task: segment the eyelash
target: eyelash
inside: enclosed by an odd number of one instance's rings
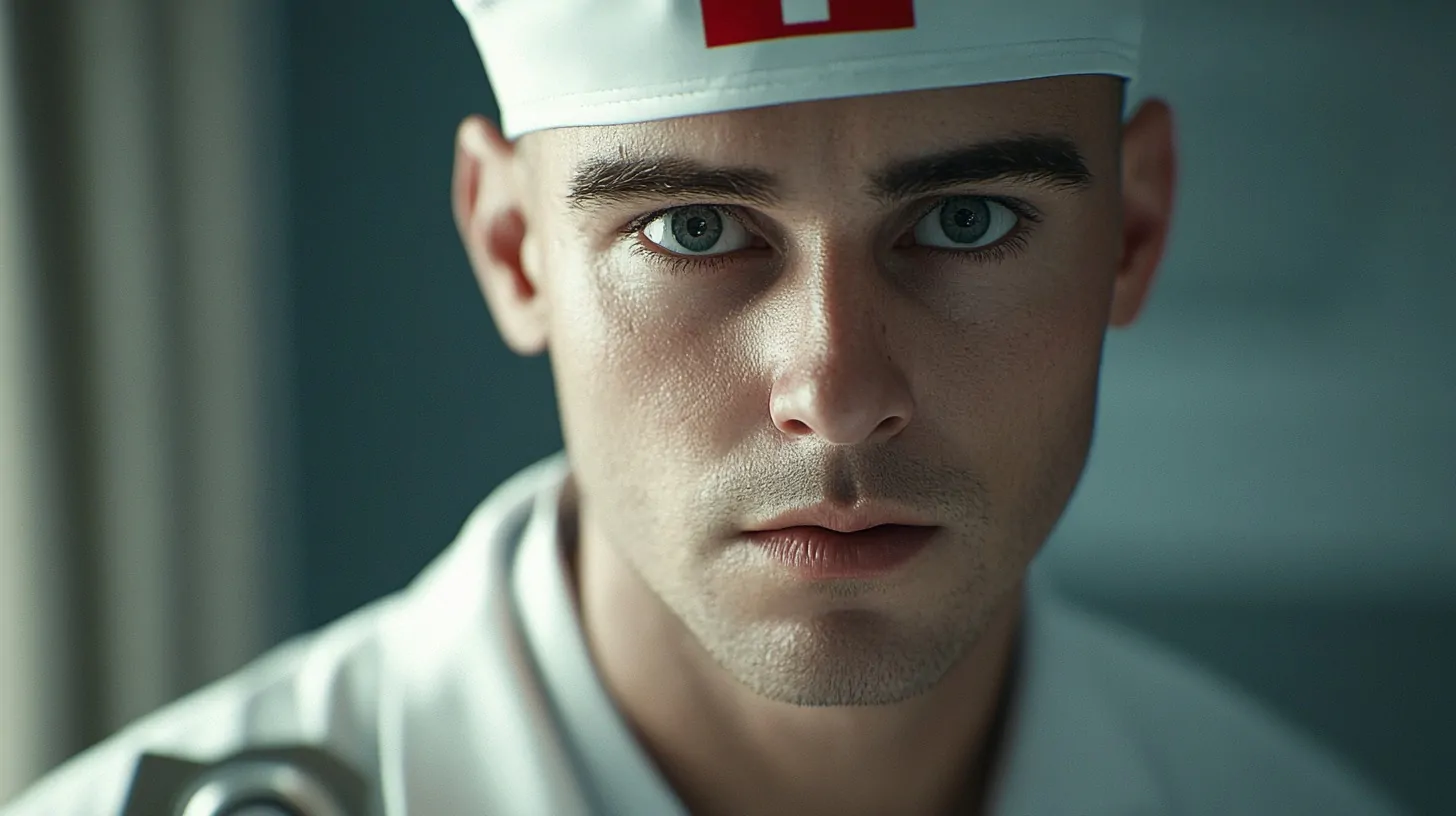
[[[1017,199],[994,196],[975,196],[1004,205],[1019,217],[1016,227],[998,242],[987,247],[968,249],[954,249],[930,246],[916,246],[920,251],[939,257],[963,260],[968,257],[994,264],[1015,256],[1026,247],[1031,226],[1041,222],[1043,217],[1039,210],[1027,203]],[[654,263],[667,266],[674,272],[687,272],[718,269],[732,262],[734,253],[699,256],[678,255],[651,249],[640,240],[634,240],[628,250]],[[620,228],[619,234],[627,239],[637,237],[647,224],[666,213],[692,205],[673,205],[639,216]],[[913,225],[950,199],[958,196],[945,196],[935,200],[912,221]],[[731,205],[704,205],[717,207],[728,216],[739,220],[747,230],[748,226]]]

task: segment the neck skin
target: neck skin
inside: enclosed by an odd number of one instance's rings
[[[751,692],[725,673],[682,624],[610,545],[583,531],[574,559],[578,600],[588,645],[608,692],[684,803],[697,816],[728,814],[894,814],[934,816],[985,813],[989,770],[999,742],[996,726],[1021,619],[1022,591],[1001,609],[971,652],[932,691],[908,701],[887,706],[810,708],[771,701]]]

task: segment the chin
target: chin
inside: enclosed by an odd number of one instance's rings
[[[881,613],[859,610],[833,611],[798,620],[779,620],[751,625],[726,642],[706,646],[722,668],[750,690],[766,698],[791,705],[815,707],[887,705],[906,701],[930,691],[948,674],[976,638],[966,625],[912,628]]]

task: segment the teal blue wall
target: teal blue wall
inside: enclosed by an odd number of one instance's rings
[[[292,326],[298,532],[300,543],[296,629],[312,628],[404,583],[449,542],[469,511],[504,477],[561,445],[545,359],[521,360],[505,350],[491,323],[454,230],[448,198],[454,128],[469,112],[495,113],[480,61],[451,2],[356,0],[348,3],[284,2],[289,175],[288,256]]]

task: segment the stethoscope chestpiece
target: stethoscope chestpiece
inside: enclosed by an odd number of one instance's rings
[[[351,769],[326,752],[314,747],[290,747],[247,750],[208,765],[154,754],[143,755],[134,775],[123,816],[317,816],[363,816],[366,786],[361,778]]]

